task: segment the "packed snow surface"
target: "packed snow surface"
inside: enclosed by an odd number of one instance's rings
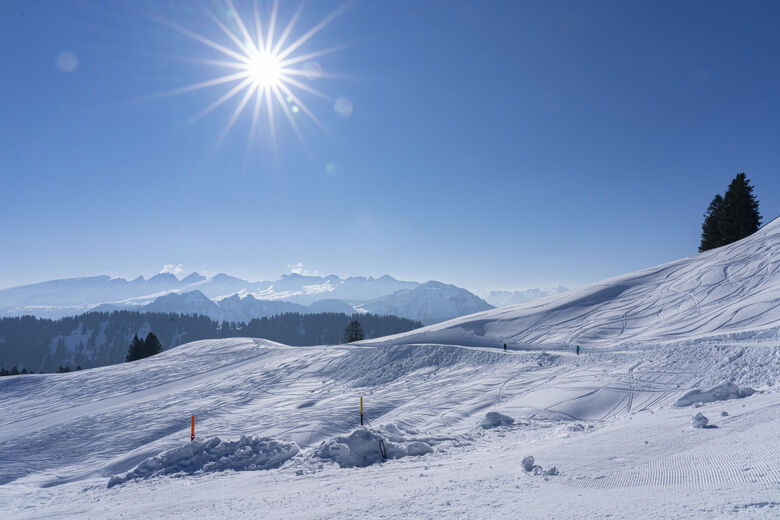
[[[193,342],[137,362],[63,374],[0,377],[0,509],[7,518],[348,518],[775,518],[780,510],[780,393],[777,388],[780,366],[777,222],[772,223],[755,235],[733,245],[532,304],[491,311],[405,335],[342,346],[291,347],[259,339],[240,338]],[[190,443],[190,416],[196,416],[196,442]],[[698,407],[692,423],[692,409],[674,404],[687,401]],[[364,403],[365,427],[360,427],[360,397]],[[739,394],[739,399],[709,400]],[[713,427],[706,416],[719,418]]]
[[[780,394],[774,391],[780,350],[773,342],[729,347],[703,340],[693,344],[607,350],[576,356],[567,350],[519,351],[440,345],[290,347],[252,338],[194,342],[138,362],[66,374],[16,376],[1,379],[0,448],[0,507],[11,518],[148,516],[172,519],[193,515],[253,518],[261,509],[268,518],[391,517],[485,517],[547,514],[560,518],[649,515],[660,518],[696,517],[730,515],[734,507],[772,500],[780,483],[780,454],[775,437],[780,425]],[[705,403],[696,411],[709,416],[728,410],[715,428],[691,429],[690,409],[673,406],[687,391],[720,381],[736,373],[745,384],[763,390],[745,399]],[[371,425],[359,427],[359,396]],[[771,519],[772,509],[748,507],[745,511]],[[196,415],[196,442],[189,443],[190,415]],[[535,459],[527,473],[521,461],[531,452]],[[486,421],[504,426],[484,429]],[[634,512],[631,502],[644,504]],[[692,493],[702,501],[690,503]]]

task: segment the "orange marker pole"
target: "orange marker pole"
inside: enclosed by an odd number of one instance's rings
[[[363,424],[363,399],[361,395],[360,400],[360,413],[361,427]]]
[[[195,417],[193,414],[191,417],[191,442],[194,441],[195,437]]]

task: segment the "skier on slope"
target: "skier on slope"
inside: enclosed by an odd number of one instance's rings
[[[507,346],[505,342],[503,345],[503,349],[505,353],[507,350]]]
[[[579,355],[580,353],[580,347],[578,344],[576,347],[576,354]]]

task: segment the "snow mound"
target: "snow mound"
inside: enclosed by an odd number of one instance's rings
[[[272,469],[280,466],[299,452],[297,444],[265,437],[249,436],[243,436],[237,441],[223,441],[219,438],[215,437],[202,441],[195,441],[183,446],[164,451],[156,456],[145,460],[128,472],[111,477],[108,483],[108,488],[133,480],[147,479],[163,475],[188,475],[229,470],[239,471]]]
[[[709,419],[700,412],[699,412],[692,418],[692,428],[706,428],[708,424]]]
[[[675,406],[680,407],[690,406],[696,403],[706,403],[747,397],[755,393],[755,390],[749,387],[740,387],[733,383],[725,382],[707,390],[701,390],[697,389],[689,391],[675,402]]]
[[[513,424],[514,420],[513,418],[494,411],[492,411],[487,413],[481,422],[480,425],[482,428],[487,429],[495,428],[501,426],[509,426]]]
[[[566,425],[566,430],[570,432],[586,432],[584,431],[590,432],[595,428],[589,424],[575,423],[571,423]]]
[[[523,470],[534,475],[551,476],[555,476],[559,475],[559,471],[558,471],[556,466],[552,466],[546,470],[540,465],[535,465],[535,460],[533,456],[527,456],[522,459],[521,465]]]
[[[433,451],[431,443],[437,439],[409,439],[410,435],[417,432],[402,430],[395,425],[384,425],[378,429],[368,428],[357,429],[347,435],[339,436],[323,441],[313,452],[314,457],[321,459],[336,462],[341,468],[356,467],[364,467],[382,462],[387,459],[396,459],[404,457],[424,455]]]

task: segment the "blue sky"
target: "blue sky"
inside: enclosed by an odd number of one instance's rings
[[[226,272],[251,279],[272,279],[297,264],[321,274],[393,276],[417,280],[438,279],[475,290],[582,284],[696,253],[703,211],[715,193],[722,192],[736,173],[744,170],[755,185],[765,222],[780,214],[780,31],[778,2],[564,2],[358,1],[300,47],[301,54],[345,44],[345,49],[313,59],[326,75],[306,82],[328,96],[328,100],[296,90],[326,131],[299,112],[294,115],[306,147],[277,110],[275,147],[263,125],[248,147],[252,115],[246,110],[222,140],[221,135],[241,96],[234,97],[193,124],[189,120],[227,91],[228,84],[161,98],[153,95],[226,74],[224,69],[187,60],[220,58],[219,53],[158,21],[167,20],[230,48],[232,44],[201,6],[235,29],[224,2],[24,1],[3,2],[0,24],[0,142],[0,220],[5,224],[0,259],[0,287],[54,278],[100,274],[130,277],[155,274],[166,264],[182,265],[183,271]],[[344,3],[313,1],[306,5],[291,35],[294,40]],[[278,21],[284,26],[299,4],[281,2]],[[252,3],[235,1],[238,13],[252,19]],[[333,109],[339,99],[353,108],[348,116]],[[266,22],[270,5],[260,7]]]

